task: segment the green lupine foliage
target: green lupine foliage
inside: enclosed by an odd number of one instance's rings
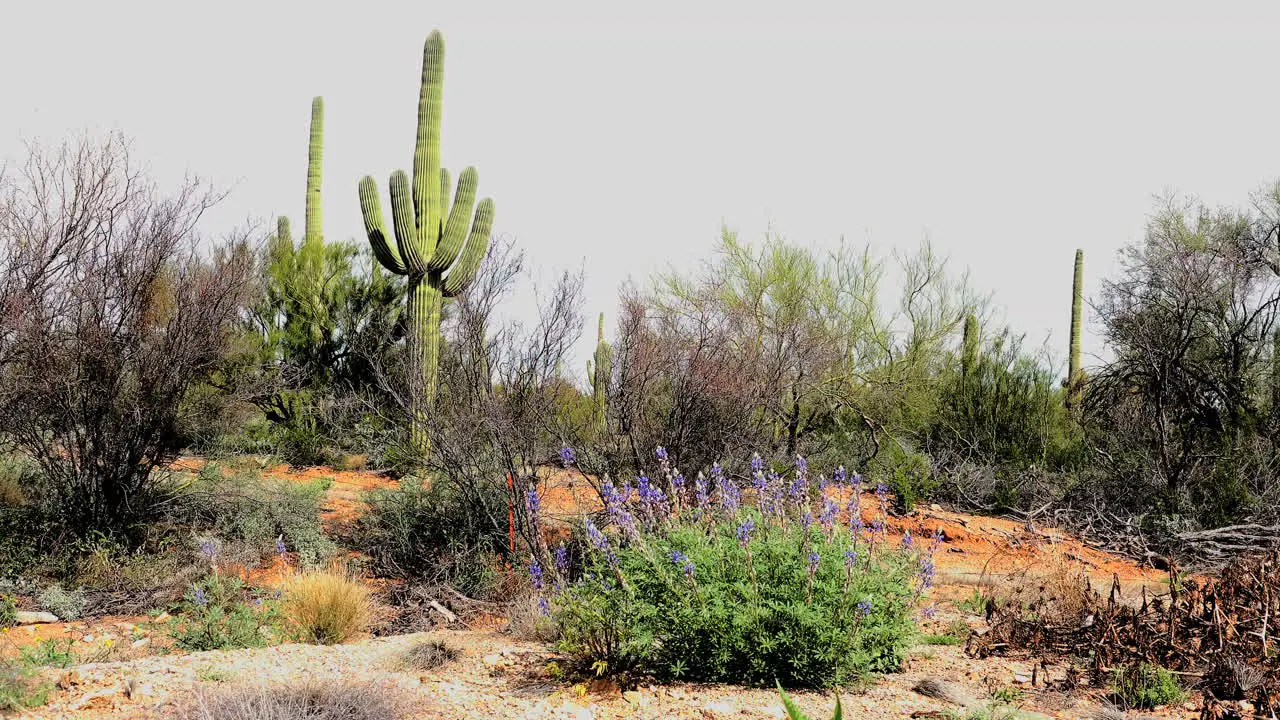
[[[449,172],[440,167],[440,135],[444,42],[438,30],[427,37],[424,49],[412,186],[403,170],[393,172],[389,181],[395,244],[390,242],[374,178],[367,176],[359,184],[359,198],[370,245],[379,262],[391,272],[408,277],[408,295],[406,312],[411,400],[411,442],[420,449],[426,449],[425,421],[437,393],[442,300],[459,295],[473,279],[488,248],[494,210],[493,200],[486,198],[475,204],[478,172],[469,166],[460,173],[452,207],[448,206]]]

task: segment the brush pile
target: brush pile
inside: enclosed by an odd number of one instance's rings
[[[1144,589],[1140,597],[1122,598],[1117,579],[1104,597],[1085,580],[1064,599],[1061,589],[1029,602],[991,600],[986,609],[989,631],[971,637],[967,650],[975,657],[1021,652],[1065,656],[1083,661],[1099,681],[1116,668],[1146,661],[1200,680],[1197,686],[1206,696],[1205,719],[1234,717],[1243,700],[1260,715],[1271,718],[1280,705],[1280,550],[1241,558],[1225,568],[1218,579],[1181,579],[1176,568],[1170,568],[1170,592],[1152,596]],[[1071,613],[1056,612],[1059,607],[1072,607]]]

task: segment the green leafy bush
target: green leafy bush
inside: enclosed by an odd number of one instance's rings
[[[204,528],[224,541],[237,543],[260,558],[277,551],[276,539],[281,538],[289,551],[296,552],[302,565],[309,567],[320,565],[336,552],[336,545],[325,533],[320,517],[323,496],[328,485],[324,480],[308,483],[299,483],[262,477],[256,470],[240,468],[228,473],[220,464],[208,463],[193,485],[192,502],[187,506],[192,524]]]
[[[1148,709],[1164,705],[1170,705],[1182,702],[1186,696],[1175,675],[1161,667],[1146,663],[1141,663],[1137,665],[1117,670],[1114,675],[1113,693],[1126,707],[1142,709]]]
[[[178,647],[193,651],[258,647],[265,646],[268,636],[263,632],[277,626],[278,612],[274,600],[251,596],[238,578],[211,575],[196,585],[187,593],[176,616],[169,623],[168,632]]]
[[[17,607],[15,598],[11,595],[5,594],[0,594],[0,628],[10,627],[16,625],[17,621]]]
[[[738,492],[717,468],[712,471],[724,494],[715,513],[704,482],[700,479],[690,493],[677,478],[673,499],[642,478],[634,504],[631,489],[605,486],[604,497],[619,534],[607,536],[588,521],[582,568],[573,582],[566,582],[566,551],[557,551],[552,562],[554,582],[547,608],[561,628],[560,647],[580,669],[630,680],[645,677],[767,686],[777,681],[792,687],[841,687],[869,673],[898,671],[916,633],[912,611],[934,575],[930,552],[888,543],[880,529],[849,528],[838,520],[841,499],[848,497],[848,488],[827,488],[812,501],[803,472],[792,482],[759,473],[756,508],[738,509]],[[531,569],[536,588],[548,588],[547,570],[537,561]]]
[[[492,594],[497,581],[495,570],[500,564],[497,554],[506,548],[505,524],[500,533],[474,511],[475,507],[451,483],[441,482],[426,486],[416,479],[405,477],[397,488],[374,490],[366,495],[367,509],[357,521],[353,539],[355,547],[370,556],[377,571],[398,577],[429,577],[448,582],[469,596],[483,598]],[[497,508],[505,507],[506,497],[482,495],[482,504]]]
[[[40,592],[36,599],[40,606],[63,620],[74,620],[79,618],[83,615],[86,603],[86,596],[83,590],[67,590],[57,583],[50,585]]]
[[[32,667],[44,667],[68,668],[75,664],[76,659],[72,639],[45,639],[33,647],[26,647],[20,648],[20,659],[26,665]]]

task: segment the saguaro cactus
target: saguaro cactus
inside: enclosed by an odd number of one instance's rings
[[[395,243],[389,242],[375,180],[367,175],[359,183],[359,197],[366,230],[375,256],[386,269],[408,277],[406,322],[409,348],[411,408],[410,441],[421,450],[429,448],[424,423],[436,396],[442,298],[457,296],[472,281],[488,248],[494,210],[492,199],[481,199],[472,218],[479,175],[473,167],[468,167],[460,174],[452,208],[448,207],[449,172],[440,167],[440,138],[444,43],[440,31],[433,31],[425,41],[412,184],[403,170],[396,170],[389,179]]]
[[[1082,249],[1077,249],[1075,256],[1072,295],[1070,342],[1066,401],[1068,408],[1078,405],[1083,379],[1081,373],[1081,341],[1083,278],[1083,266],[1084,258]]]
[[[605,430],[607,421],[607,402],[606,393],[611,374],[612,349],[609,343],[605,340],[604,331],[604,313],[600,313],[598,319],[598,344],[593,356],[595,362],[588,360],[588,374],[590,378],[593,392],[593,407],[596,424],[599,429]]]
[[[971,313],[966,315],[963,327],[961,362],[962,382],[968,382],[977,360],[979,345],[979,328],[976,316]]]

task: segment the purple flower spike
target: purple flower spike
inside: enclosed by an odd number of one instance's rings
[[[665,447],[660,446],[656,448],[655,455],[659,461],[664,461],[668,460],[668,453]]]
[[[856,606],[859,613],[865,617],[866,616],[871,614],[873,607],[872,602],[868,599],[863,599]]]
[[[526,490],[526,507],[529,519],[531,525],[537,527],[540,513],[540,498],[537,490],[535,486],[531,484]]]
[[[808,569],[810,573],[816,572],[817,569],[820,562],[820,554],[816,551],[811,551],[808,555],[807,559],[808,561]]]
[[[573,465],[576,461],[576,457],[574,451],[570,447],[566,445],[559,452],[561,462],[564,467],[567,468]]]
[[[854,550],[848,550],[844,552],[844,560],[846,568],[852,568],[857,561],[858,557],[858,553]]]
[[[203,607],[207,606],[209,602],[208,598],[203,588],[196,587],[194,591],[193,596],[193,600],[196,605]]]
[[[529,567],[530,574],[535,590],[541,592],[544,588],[544,572],[536,558],[531,557]]]
[[[695,567],[692,561],[683,553],[679,551],[674,551],[669,554],[672,563],[681,569],[685,576],[692,579],[695,571]]]
[[[751,534],[755,526],[754,520],[749,517],[742,522],[737,529],[736,534],[737,541],[740,546],[745,549],[749,544]]]
[[[847,479],[847,472],[844,466],[840,466],[833,472],[832,481],[837,485],[843,485]]]
[[[282,536],[277,538],[276,543],[276,550],[277,554],[282,555],[286,554],[287,550],[286,543],[285,545]]]
[[[216,555],[216,546],[213,540],[206,540],[200,543],[199,550],[201,555],[212,561]]]

